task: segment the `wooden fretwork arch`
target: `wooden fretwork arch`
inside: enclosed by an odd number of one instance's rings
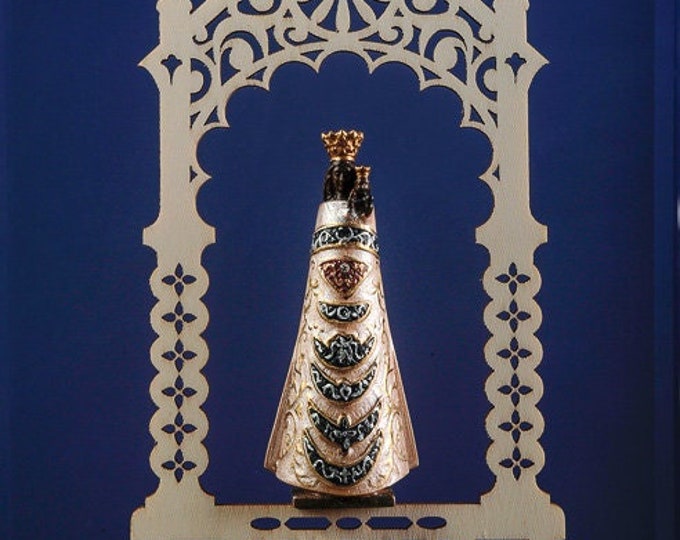
[[[535,334],[541,323],[541,311],[534,298],[540,287],[540,274],[534,263],[534,251],[547,240],[547,229],[532,217],[529,201],[528,91],[532,79],[546,60],[527,43],[526,24],[527,0],[205,0],[194,8],[189,0],[159,0],[160,43],[141,63],[152,75],[160,90],[160,210],[157,220],[144,231],[144,242],[157,252],[157,267],[149,280],[157,302],[151,312],[151,324],[158,336],[151,348],[151,361],[158,372],[149,390],[157,409],[149,425],[155,444],[149,459],[159,482],[156,490],[132,516],[131,535],[134,540],[256,538],[263,534],[251,525],[253,519],[270,516],[268,537],[279,538],[293,534],[284,524],[288,518],[310,515],[287,506],[219,506],[202,489],[199,481],[209,462],[204,440],[209,422],[202,408],[209,386],[202,372],[208,358],[208,348],[201,336],[208,323],[208,310],[201,300],[208,287],[208,275],[201,262],[203,250],[214,241],[214,229],[202,220],[195,205],[199,188],[208,178],[197,161],[196,152],[201,136],[214,127],[227,127],[227,108],[234,91],[247,86],[267,88],[274,71],[286,63],[299,62],[318,70],[327,56],[344,50],[362,57],[371,71],[390,61],[405,64],[415,72],[422,89],[434,86],[448,87],[460,97],[463,107],[462,126],[477,128],[486,135],[492,147],[492,160],[481,179],[491,188],[494,205],[489,220],[477,229],[476,240],[487,248],[490,261],[482,282],[491,299],[482,316],[491,334],[483,352],[492,371],[484,387],[491,406],[485,425],[492,442],[485,458],[496,482],[477,504],[400,505],[395,508],[351,511],[363,524],[353,532],[336,528],[335,520],[348,512],[322,511],[331,524],[323,536],[368,538],[401,538],[414,530],[372,530],[370,517],[405,516],[423,539],[527,538],[534,540],[555,540],[565,538],[564,514],[537,485],[536,478],[546,459],[539,441],[545,423],[537,407],[544,388],[535,368],[542,359],[542,347]],[[416,524],[421,517],[435,514],[447,521],[444,527],[432,529]]]

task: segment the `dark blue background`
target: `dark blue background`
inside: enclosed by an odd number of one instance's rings
[[[202,484],[222,502],[287,502],[290,493],[261,464],[296,332],[307,267],[308,247],[326,159],[317,134],[333,127],[357,127],[367,132],[360,159],[372,166],[390,320],[413,417],[422,465],[396,487],[399,500],[473,502],[493,484],[483,458],[488,442],[482,423],[488,407],[482,386],[488,371],[481,352],[488,335],[480,318],[487,299],[479,281],[488,261],[484,248],[474,244],[474,229],[490,215],[492,201],[487,187],[476,178],[489,164],[490,147],[482,133],[459,129],[460,101],[441,88],[418,92],[416,77],[403,65],[386,66],[369,75],[363,62],[351,55],[336,55],[327,61],[318,75],[302,65],[287,65],[274,75],[271,93],[249,88],[234,95],[228,113],[232,129],[208,133],[198,149],[202,165],[214,178],[201,189],[198,206],[206,221],[217,227],[218,243],[204,252],[212,286],[205,298],[212,315],[206,334],[212,357],[205,371],[212,389],[205,407],[212,424],[206,443],[212,459]],[[157,485],[148,466],[151,368],[147,350],[154,338],[147,316],[154,302],[146,282],[156,263],[153,252],[141,245],[141,229],[155,219],[158,206],[158,95],[150,76],[134,66],[157,44],[157,15],[153,2],[14,2],[6,5],[9,47],[4,70],[8,182],[3,182],[3,244],[7,244],[7,278],[2,278],[8,346],[3,347],[3,381],[8,387],[9,454],[2,464],[9,520],[0,538],[125,538],[131,513]],[[545,318],[539,334],[546,352],[540,372],[547,387],[541,405],[547,425],[542,441],[548,459],[538,482],[566,512],[568,537],[610,539],[671,538],[673,423],[672,355],[673,141],[673,2],[658,0],[656,25],[652,4],[625,2],[533,2],[529,15],[529,41],[552,62],[537,75],[530,94],[532,205],[536,219],[548,225],[550,242],[536,252],[544,285],[538,297]]]

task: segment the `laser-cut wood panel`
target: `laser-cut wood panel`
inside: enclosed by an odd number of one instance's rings
[[[407,65],[419,80],[421,89],[437,86],[449,88],[461,98],[463,109],[462,127],[475,127],[488,137],[493,156],[482,178],[493,194],[493,210],[488,220],[477,229],[476,239],[489,251],[489,264],[482,283],[491,299],[482,317],[491,334],[483,352],[492,372],[484,386],[491,407],[485,425],[492,442],[485,457],[496,482],[477,505],[435,505],[436,513],[455,525],[454,529],[422,530],[426,538],[564,538],[564,516],[535,482],[546,458],[539,442],[545,424],[537,406],[544,388],[536,369],[542,358],[542,347],[535,334],[541,323],[541,311],[534,299],[540,288],[540,274],[534,263],[534,251],[547,240],[547,230],[531,214],[529,198],[528,86],[546,60],[527,43],[526,31],[527,0],[422,0],[379,2],[360,0],[324,0],[301,2],[290,0],[207,0],[194,9],[189,0],[159,0],[160,43],[141,63],[155,79],[160,91],[160,210],[157,220],[144,231],[144,242],[157,252],[157,267],[150,279],[152,292],[158,301],[151,313],[151,324],[158,336],[151,348],[151,361],[158,371],[149,391],[157,408],[149,427],[156,444],[149,459],[159,482],[156,490],[133,515],[130,532],[135,540],[154,538],[225,538],[257,536],[249,522],[263,516],[308,515],[285,507],[215,506],[213,497],[201,490],[200,478],[208,466],[208,454],[203,442],[208,430],[208,420],[201,407],[208,395],[208,383],[201,371],[208,359],[208,347],[201,335],[208,325],[209,311],[201,300],[208,287],[208,275],[200,262],[204,248],[214,242],[214,229],[203,221],[196,208],[197,192],[208,177],[197,162],[196,149],[201,137],[213,127],[227,127],[228,101],[236,90],[248,86],[267,88],[274,71],[286,63],[299,62],[317,69],[330,54],[345,50],[361,57],[371,71],[390,61]],[[414,522],[434,506],[403,505],[394,510],[382,509],[372,515],[406,515]],[[398,538],[399,533],[374,531],[360,538]],[[331,526],[324,534],[331,535],[344,531]]]

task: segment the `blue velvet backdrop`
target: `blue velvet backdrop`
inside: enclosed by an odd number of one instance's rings
[[[288,501],[290,490],[262,468],[263,455],[295,337],[308,261],[308,249],[326,158],[317,134],[334,127],[360,128],[367,133],[360,160],[372,166],[389,314],[423,464],[396,487],[401,501],[474,501],[493,484],[483,458],[488,442],[482,423],[486,414],[483,309],[488,300],[479,283],[488,255],[474,240],[474,230],[491,212],[491,196],[478,177],[490,162],[489,142],[477,131],[459,129],[460,101],[440,88],[419,93],[415,76],[402,65],[385,66],[370,76],[361,60],[350,55],[335,55],[317,73],[293,64],[276,72],[270,93],[249,88],[234,95],[228,112],[232,129],[208,133],[198,150],[202,165],[214,178],[201,189],[198,207],[207,222],[217,227],[218,243],[208,248],[203,259],[212,283],[205,300],[211,311],[208,403],[210,467],[202,484],[222,502]],[[147,390],[154,373],[146,351],[155,337],[147,322],[153,300],[146,280],[156,264],[153,252],[141,245],[141,229],[155,219],[158,206],[158,93],[149,75],[134,66],[157,42],[157,16],[153,1],[73,2],[13,2],[4,7],[9,32],[6,65],[7,169],[2,227],[9,271],[2,281],[8,344],[3,350],[3,380],[10,405],[2,471],[8,519],[0,536],[14,539],[81,538],[118,539],[126,537],[130,514],[157,485],[147,463],[152,441],[146,427],[153,410]],[[549,226],[549,242],[536,253],[544,284],[538,298],[545,317],[539,335],[546,351],[543,364],[546,465],[538,481],[566,511],[568,537],[607,539],[671,538],[672,466],[672,393],[665,378],[672,377],[672,298],[670,264],[672,249],[672,204],[657,194],[673,192],[670,158],[655,156],[655,117],[657,148],[673,129],[662,121],[672,114],[672,77],[662,73],[673,38],[672,19],[655,20],[652,2],[533,2],[529,15],[529,41],[552,62],[536,76],[530,95],[532,206],[536,218]],[[673,1],[657,1],[658,7],[672,14]]]

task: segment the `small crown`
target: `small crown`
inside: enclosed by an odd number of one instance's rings
[[[354,161],[355,157],[364,138],[364,133],[353,130],[348,131],[342,130],[322,133],[321,138],[331,160],[337,159]]]
[[[371,166],[356,166],[355,169],[357,175],[357,179],[359,184],[368,184],[368,180],[371,170]]]

